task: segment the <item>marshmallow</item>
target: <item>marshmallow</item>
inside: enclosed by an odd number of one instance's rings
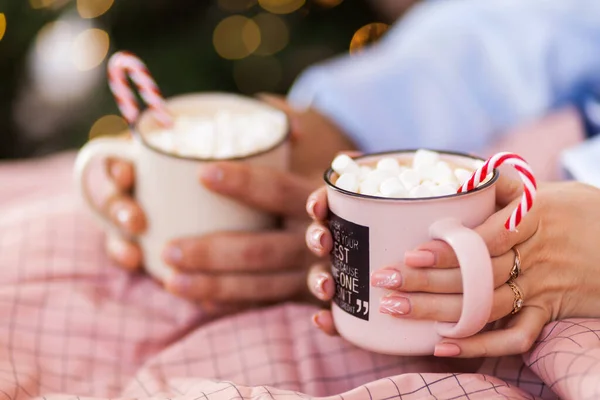
[[[375,196],[379,193],[380,183],[379,181],[371,179],[367,179],[360,182],[359,189],[359,193],[367,195]]]
[[[377,181],[379,185],[380,184],[385,180],[394,176],[393,172],[379,170],[375,169],[377,170],[373,170],[367,174],[364,180],[370,180]]]
[[[409,190],[418,185],[420,184],[421,178],[417,171],[411,169],[407,169],[399,175],[400,180],[407,190]]]
[[[464,184],[466,181],[470,179],[473,173],[466,169],[462,168],[458,168],[454,170],[454,174],[460,185]]]
[[[475,160],[473,163],[474,170],[476,170],[482,167],[485,163],[484,161],[479,160]]]
[[[413,198],[421,198],[432,197],[432,191],[428,187],[423,185],[419,185],[410,190],[409,195]]]
[[[395,174],[399,174],[401,172],[399,163],[398,162],[395,158],[387,157],[385,157],[378,161],[376,168],[377,170],[384,171],[388,171]]]
[[[350,173],[345,173],[340,175],[335,184],[338,187],[347,191],[353,192],[357,192],[359,186],[359,182],[358,178],[356,174]]]
[[[433,195],[436,196],[446,196],[454,194],[458,193],[457,192],[458,188],[453,185],[449,184],[444,184],[442,185],[437,185],[432,187],[431,190]]]
[[[282,139],[286,132],[287,118],[282,112],[264,111],[258,111],[247,113],[236,113],[229,111],[220,111],[211,116],[177,116],[171,129],[156,130],[145,135],[145,139],[153,146],[170,153],[182,156],[223,159],[247,156],[268,149]]]
[[[340,175],[342,175],[346,173],[350,173],[357,174],[360,172],[360,167],[352,158],[345,154],[341,154],[336,157],[333,161],[331,166],[334,171]]]
[[[421,149],[416,151],[413,160],[413,168],[418,168],[422,166],[434,166],[439,160],[439,153],[428,150]]]
[[[364,181],[367,177],[373,170],[368,166],[360,166],[359,173],[359,179],[362,181]]]
[[[422,181],[423,180],[431,180],[431,181],[435,180],[435,179],[437,175],[437,170],[436,165],[429,165],[425,164],[421,165],[415,169],[419,175]]]
[[[436,165],[435,170],[435,175],[433,181],[438,184],[454,183],[455,179],[453,171],[447,163],[443,161],[439,161]]]
[[[393,198],[406,197],[408,192],[398,177],[391,177],[382,182],[380,186],[380,191],[384,197],[390,197],[395,197]]]

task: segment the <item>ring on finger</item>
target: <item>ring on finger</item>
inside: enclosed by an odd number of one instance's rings
[[[513,306],[513,310],[511,312],[513,315],[517,313],[522,309],[524,302],[524,297],[522,291],[515,281],[511,279],[506,284],[510,287],[514,294]]]
[[[519,250],[515,247],[512,248],[512,249],[515,255],[513,266],[510,272],[510,280],[514,280],[518,278],[520,276],[521,272],[521,258]]]

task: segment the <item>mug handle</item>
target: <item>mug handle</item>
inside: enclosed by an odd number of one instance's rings
[[[483,329],[488,322],[492,310],[494,289],[492,264],[490,255],[484,240],[474,231],[463,226],[461,222],[455,219],[445,219],[436,222],[430,226],[429,232],[432,238],[444,241],[454,250],[460,266],[463,284],[463,302],[461,315],[458,323],[436,322],[436,330],[441,336],[451,338],[462,338],[474,335]]]
[[[111,157],[124,159],[135,165],[136,163],[136,147],[134,141],[120,139],[108,138],[99,138],[91,141],[82,147],[77,156],[75,161],[74,174],[76,188],[84,202],[91,211],[93,216],[106,231],[110,231],[117,234],[124,235],[104,214],[92,199],[88,184],[88,174],[92,161],[98,158],[107,158]]]

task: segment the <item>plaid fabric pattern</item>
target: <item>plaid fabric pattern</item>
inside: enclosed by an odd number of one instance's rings
[[[475,374],[452,360],[439,360],[432,357],[410,358],[377,355],[356,348],[339,338],[327,337],[315,329],[310,322],[311,305],[285,304],[220,318],[164,291],[160,285],[144,275],[131,275],[116,269],[104,255],[103,234],[90,219],[72,189],[71,170],[74,155],[65,154],[42,160],[0,165],[0,399],[203,399],[207,400],[260,399],[292,400],[297,399],[389,400],[396,399],[600,399],[600,320],[568,320],[548,325],[531,353],[521,356],[485,360]]]

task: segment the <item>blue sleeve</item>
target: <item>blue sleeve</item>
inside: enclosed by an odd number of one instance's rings
[[[414,7],[378,44],[355,56],[347,56],[310,68],[298,78],[289,95],[290,102],[299,106],[312,106],[338,124],[363,151],[379,151],[384,149],[429,147],[477,152],[510,127],[540,117],[554,108],[573,102],[591,87],[600,87],[600,0],[454,0],[426,2]]]

